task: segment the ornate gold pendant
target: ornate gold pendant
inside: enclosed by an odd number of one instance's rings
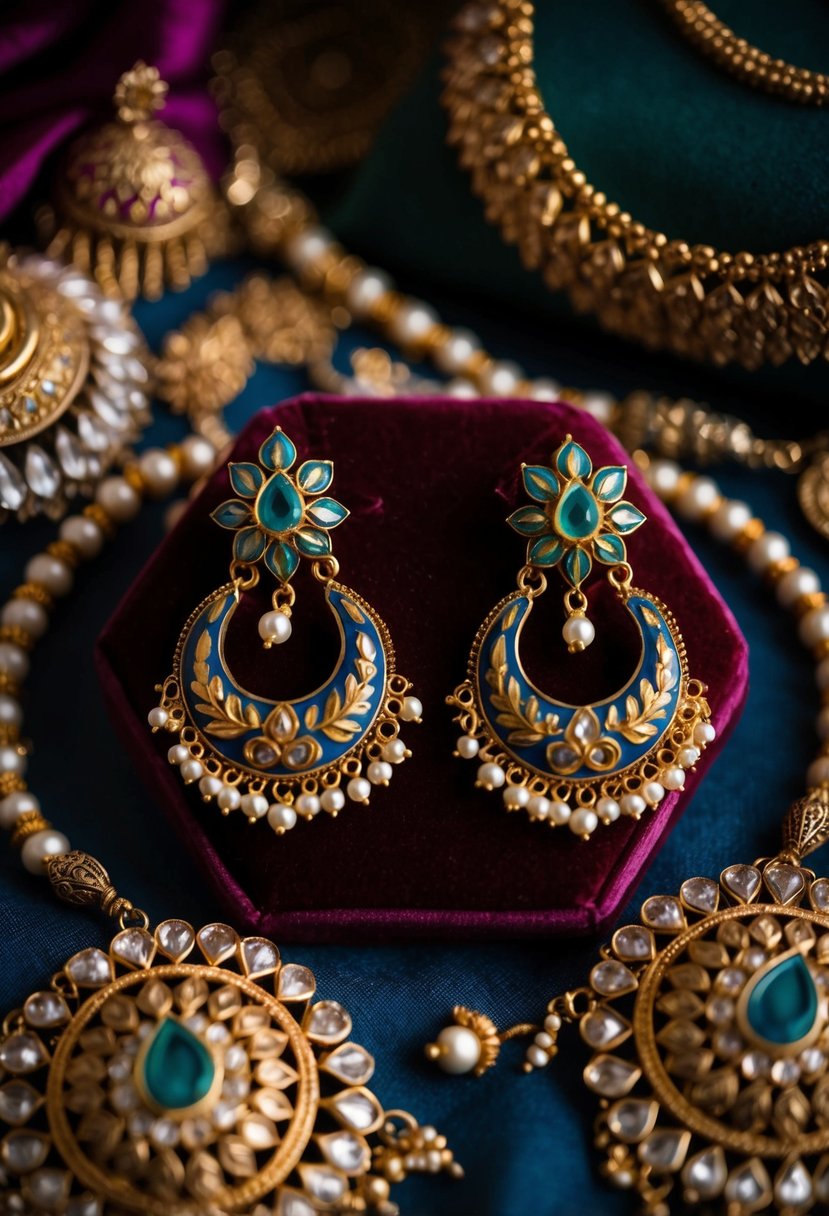
[[[4,1020],[0,1048],[0,1211],[100,1216],[137,1212],[158,1216],[256,1212],[256,1216],[314,1216],[319,1210],[397,1212],[388,1202],[389,1186],[414,1168],[460,1174],[445,1139],[404,1112],[386,1111],[368,1086],[375,1067],[371,1054],[351,1039],[352,1018],[337,1001],[316,998],[316,980],[308,967],[282,961],[276,945],[262,937],[241,938],[228,924],[209,924],[198,930],[180,919],[167,919],[150,932],[143,917],[122,900],[124,926],[105,949],[90,947],[72,956],[44,990],[34,992]],[[99,862],[76,852],[51,861],[50,878],[58,893],[72,902],[111,903],[116,897]]]

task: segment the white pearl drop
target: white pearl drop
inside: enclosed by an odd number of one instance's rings
[[[701,722],[696,725],[693,734],[694,742],[701,747],[712,742],[716,736],[716,730],[713,725],[709,723]]]
[[[292,631],[292,625],[290,619],[283,611],[269,611],[260,618],[258,625],[259,634],[263,641],[270,644],[282,644],[290,638]]]
[[[584,649],[592,643],[595,637],[595,629],[592,623],[588,618],[581,616],[571,616],[565,622],[562,628],[562,636],[569,649],[574,653]]]
[[[213,799],[217,797],[223,787],[221,780],[217,777],[212,775],[206,775],[201,778],[199,782],[199,789],[203,798],[208,799]]]
[[[608,824],[617,820],[622,812],[618,800],[605,796],[598,800],[596,807],[597,814],[603,823]]]
[[[471,759],[475,757],[479,750],[479,741],[471,736],[466,735],[459,737],[456,743],[456,749],[460,757],[467,759]]]
[[[371,792],[371,785],[367,779],[359,777],[353,777],[347,784],[346,791],[349,799],[358,803],[364,803],[368,802]]]
[[[533,795],[528,802],[527,809],[531,819],[542,820],[550,817],[551,805],[550,800],[543,795]]]
[[[509,784],[503,789],[503,802],[507,810],[517,810],[523,808],[528,804],[530,796],[529,792],[526,787]]]
[[[651,807],[655,807],[662,801],[665,796],[665,788],[660,782],[652,781],[645,784],[642,790],[642,795],[645,800]]]
[[[711,532],[716,538],[726,543],[732,541],[745,527],[753,517],[753,513],[748,504],[739,500],[725,499],[709,518],[708,524]]]
[[[7,830],[12,828],[19,816],[30,811],[40,812],[40,804],[37,798],[30,792],[26,790],[17,790],[7,795],[4,799],[0,800],[0,827]]]
[[[39,604],[34,601],[25,599],[14,599],[7,602],[0,611],[0,625],[21,629],[33,639],[39,639],[45,632],[48,626],[49,618],[45,609]]]
[[[15,683],[22,683],[28,674],[30,665],[28,656],[25,650],[13,642],[0,642],[0,673],[9,676]]]
[[[798,566],[781,577],[776,585],[776,595],[779,602],[784,608],[791,608],[801,596],[810,595],[820,591],[820,581],[815,571],[806,567]]]
[[[382,755],[384,760],[392,764],[398,764],[406,760],[407,750],[405,743],[400,738],[395,738],[388,741],[382,748]]]
[[[659,496],[668,497],[676,490],[682,470],[679,465],[672,461],[664,459],[658,459],[652,461],[648,467],[646,477],[649,483]]]
[[[182,473],[186,480],[192,482],[207,474],[212,468],[216,458],[216,453],[212,444],[206,439],[200,435],[190,434],[181,442],[180,449]]]
[[[568,823],[572,815],[572,811],[569,805],[565,802],[556,800],[551,802],[549,808],[549,818],[554,825],[562,826]]]
[[[138,466],[146,493],[150,498],[157,499],[163,498],[173,490],[178,482],[179,477],[177,465],[171,454],[161,448],[152,448],[141,454],[138,460]]]
[[[612,419],[615,406],[614,398],[610,394],[593,391],[585,394],[582,403],[582,407],[585,411],[605,425],[609,425]]]
[[[25,840],[21,849],[21,859],[26,870],[35,875],[43,873],[44,869],[43,862],[48,856],[62,855],[69,851],[70,845],[68,838],[60,832],[50,828],[33,834]]]
[[[190,754],[188,748],[182,744],[178,744],[171,747],[167,752],[169,762],[177,766],[183,764],[189,758]]]
[[[95,497],[97,502],[111,519],[118,523],[125,523],[133,519],[137,514],[141,505],[141,500],[139,495],[123,477],[113,476],[105,479],[97,486]]]
[[[0,748],[0,773],[11,773],[21,777],[25,772],[27,767],[27,756],[17,750],[17,748],[11,745],[2,745]]]
[[[479,1061],[481,1052],[481,1043],[474,1031],[466,1027],[454,1025],[443,1028],[437,1038],[436,1043],[440,1050],[437,1061],[442,1070],[453,1075],[460,1075],[472,1071]]]
[[[74,515],[64,519],[59,528],[60,539],[74,546],[83,558],[88,559],[95,558],[103,546],[104,536],[102,530],[93,520],[81,515]]]
[[[241,803],[241,795],[239,791],[235,786],[223,785],[217,796],[217,803],[220,809],[224,811],[230,812],[239,808]]]
[[[544,1024],[545,1030],[554,1037],[561,1028],[562,1022],[560,1016],[556,1014],[549,1014],[545,1017]]]
[[[406,721],[420,721],[423,711],[423,707],[421,701],[417,698],[413,696],[406,696],[403,700],[400,713],[401,718]]]
[[[811,609],[801,620],[799,627],[799,635],[803,644],[809,647],[814,647],[820,642],[829,638],[829,608],[825,605]]]
[[[503,769],[497,764],[490,762],[486,762],[479,767],[477,775],[477,781],[480,785],[489,790],[493,790],[504,785],[505,781],[505,774]]]
[[[267,815],[268,823],[275,832],[280,833],[290,830],[296,825],[297,819],[297,815],[293,808],[284,804],[272,804],[269,809]]]
[[[693,767],[698,761],[700,757],[700,753],[698,749],[693,747],[683,747],[678,754],[678,761],[681,767],[685,769]]]
[[[269,807],[268,800],[261,794],[247,794],[241,797],[240,803],[242,812],[250,819],[260,819],[267,814]]]
[[[717,485],[712,479],[705,477],[696,477],[679,497],[676,503],[676,510],[685,518],[692,521],[698,521],[718,503],[720,496]]]
[[[404,347],[415,346],[423,342],[429,333],[439,322],[438,314],[428,305],[413,298],[405,302],[389,321],[388,330],[391,339]]]
[[[68,593],[71,589],[73,582],[73,575],[69,566],[64,562],[48,554],[44,553],[35,556],[26,564],[24,575],[26,581],[42,585],[51,596],[60,597]]]
[[[333,243],[333,238],[327,230],[319,226],[309,226],[290,239],[283,248],[283,255],[288,263],[295,269],[300,271],[309,268],[323,256]]]
[[[480,342],[471,330],[459,329],[452,332],[447,342],[436,348],[434,352],[434,361],[439,370],[448,375],[454,375],[461,372],[475,353],[480,350]]]
[[[320,796],[320,801],[322,809],[328,813],[337,813],[345,806],[345,796],[342,790],[338,787],[333,787],[323,791]]]
[[[757,573],[763,573],[767,567],[790,556],[790,546],[786,537],[776,532],[768,531],[756,539],[749,547],[746,554],[746,559],[750,567]]]
[[[357,320],[366,317],[379,299],[393,289],[393,283],[390,277],[382,271],[372,268],[367,268],[355,275],[351,280],[346,290],[346,306]]]
[[[645,799],[640,795],[631,793],[622,796],[619,802],[621,813],[626,816],[631,818],[638,819],[643,814],[647,807]]]
[[[549,378],[538,378],[533,381],[530,394],[533,399],[545,401],[556,401],[560,398],[562,389],[561,385],[557,382]]]
[[[576,834],[583,837],[589,836],[595,831],[598,826],[599,820],[595,812],[587,808],[579,808],[572,813],[569,822],[570,829]]]
[[[22,723],[23,717],[22,708],[19,702],[13,697],[7,694],[0,693],[0,726],[19,728]]]
[[[200,779],[204,772],[204,768],[200,761],[190,758],[182,763],[180,767],[180,771],[185,784],[191,784]]]
[[[523,370],[516,364],[508,361],[497,361],[483,369],[480,379],[481,394],[497,397],[507,397],[513,395],[524,376]]]
[[[148,723],[153,730],[157,730],[164,727],[169,719],[169,714],[167,710],[161,707],[155,707],[149,711],[147,717]]]
[[[391,765],[385,761],[373,761],[368,766],[366,773],[368,780],[374,785],[387,785],[391,779],[393,774]]]
[[[305,792],[296,797],[295,806],[298,813],[304,816],[313,817],[319,813],[321,806],[319,798],[315,795],[310,793]]]
[[[549,1062],[549,1054],[536,1044],[531,1044],[526,1051],[526,1059],[534,1068],[544,1068]]]
[[[685,771],[681,768],[673,767],[666,770],[662,775],[662,783],[667,790],[680,790],[684,787],[685,781]]]
[[[446,386],[446,393],[452,397],[462,399],[470,399],[478,397],[479,394],[473,382],[463,377],[457,377],[450,380]]]

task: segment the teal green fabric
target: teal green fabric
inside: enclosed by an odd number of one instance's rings
[[[682,37],[657,0],[596,0],[581,4],[547,0],[537,6],[536,69],[544,101],[576,161],[594,185],[643,222],[676,237],[733,250],[770,251],[829,236],[829,157],[829,109],[797,106],[748,88],[718,69]],[[455,151],[445,145],[447,118],[439,102],[441,61],[435,59],[396,111],[345,195],[327,217],[344,241],[378,262],[454,290],[476,290],[482,298],[511,304],[530,314],[558,319],[570,311],[565,295],[549,293],[536,273],[523,269],[518,255],[483,218],[483,204],[472,195],[469,177],[458,167]],[[758,4],[752,0],[715,0],[714,9],[740,33],[768,51],[800,65],[829,71],[829,25],[823,0],[794,0],[787,4]],[[764,369],[764,381],[820,397],[829,383],[825,366],[788,364],[782,369]],[[746,384],[750,379],[731,371],[724,378]]]

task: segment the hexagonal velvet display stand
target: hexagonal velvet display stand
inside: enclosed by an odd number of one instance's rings
[[[568,830],[505,812],[499,797],[474,788],[475,766],[452,757],[457,731],[444,699],[464,676],[469,648],[486,613],[512,589],[525,545],[504,520],[524,500],[520,463],[544,463],[570,432],[598,464],[628,464],[627,455],[605,429],[587,415],[559,403],[442,399],[380,401],[306,396],[258,413],[238,438],[231,459],[252,461],[277,421],[296,443],[300,456],[334,459],[333,493],[352,513],[332,536],[342,581],[372,603],[391,631],[399,670],[411,679],[425,709],[422,725],[403,724],[413,757],[395,768],[389,788],[375,788],[368,807],[348,803],[336,819],[323,813],[278,838],[265,820],[249,825],[238,811],[225,818],[167,763],[171,735],[149,732],[146,713],[158,702],[155,687],[170,673],[178,634],[193,608],[228,577],[232,535],[213,524],[209,513],[230,494],[226,468],[219,468],[134,583],[99,639],[98,664],[110,711],[137,766],[237,924],[282,938],[328,940],[401,936],[531,936],[597,931],[614,918],[682,810],[741,709],[747,685],[747,648],[734,620],[665,509],[631,468],[627,495],[649,519],[627,542],[636,582],[672,608],[686,641],[690,673],[707,684],[717,736],[680,793],[671,793],[638,821],[622,818],[583,843]],[[532,679],[561,699],[581,703],[601,699],[625,683],[639,658],[635,627],[596,566],[586,588],[598,637],[584,654],[568,655],[561,637],[563,583],[555,570],[525,632],[522,655]],[[290,643],[265,652],[256,631],[258,616],[268,607],[269,578],[245,598],[228,635],[227,660],[242,684],[263,695],[296,698],[325,681],[336,661],[340,642],[317,583],[300,572]]]

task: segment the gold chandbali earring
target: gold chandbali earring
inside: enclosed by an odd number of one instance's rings
[[[374,785],[388,785],[395,766],[412,754],[399,737],[400,721],[420,721],[421,702],[410,694],[411,682],[396,672],[394,652],[387,627],[366,600],[336,580],[339,566],[332,554],[330,531],[346,518],[348,510],[326,494],[334,478],[332,461],[307,459],[294,471],[297,449],[279,426],[259,449],[259,462],[229,465],[230,484],[239,496],[219,505],[212,517],[222,527],[235,532],[230,582],[215,590],[191,615],[180,637],[171,674],[161,688],[160,704],[149,713],[150,728],[179,735],[167,754],[187,785],[197,782],[204,801],[215,801],[224,815],[239,809],[251,820],[266,817],[278,836],[295,826],[298,816],[311,820],[322,810],[336,817],[347,800],[367,805]],[[271,609],[258,620],[259,639],[266,649],[289,640],[295,595],[291,580],[303,557],[311,561],[314,577],[324,585],[327,605],[336,618],[341,638],[340,656],[332,676],[311,694],[288,702],[250,694],[240,686],[224,656],[227,631],[244,593],[258,585],[261,567],[276,580]]]
[[[42,239],[48,243],[47,254],[69,258],[84,272],[92,273],[107,294],[121,294],[130,300],[140,295],[152,300],[161,296],[165,286],[184,290],[193,278],[206,272],[208,259],[228,251],[229,217],[196,150],[178,133],[152,117],[164,104],[168,88],[156,68],[139,61],[121,77],[114,95],[117,119],[81,137],[71,145],[66,163],[57,177],[53,202],[41,210],[38,220]]]
[[[671,612],[649,592],[634,588],[624,538],[646,521],[640,509],[622,499],[627,483],[627,468],[615,465],[595,470],[585,450],[568,436],[553,456],[552,467],[523,465],[523,485],[533,502],[514,511],[507,522],[527,540],[527,561],[518,573],[517,588],[495,606],[480,628],[471,650],[467,677],[448,699],[463,732],[454,754],[477,763],[477,786],[501,791],[507,811],[525,810],[533,820],[567,826],[584,840],[602,823],[610,824],[622,815],[638,818],[649,808],[657,807],[667,792],[682,789],[686,774],[715,735],[703,685],[689,678],[684,643]],[[571,654],[583,651],[595,638],[595,628],[587,616],[588,599],[581,588],[591,572],[594,560],[608,567],[608,580],[637,626],[642,642],[641,660],[627,685],[599,704],[568,705],[539,690],[525,674],[519,654],[520,637],[537,597],[547,589],[546,570],[558,566],[567,584],[563,637]]]

